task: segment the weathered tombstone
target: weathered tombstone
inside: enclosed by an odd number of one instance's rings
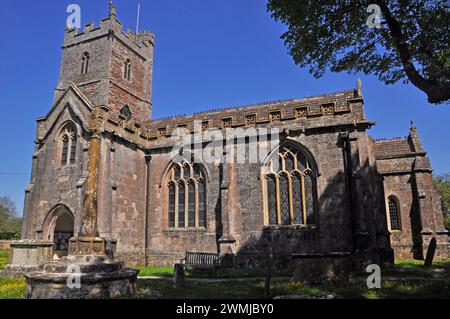
[[[186,287],[185,282],[185,275],[184,266],[181,264],[178,263],[174,265],[174,269],[173,280],[175,288],[184,288]]]
[[[433,237],[430,241],[429,245],[428,246],[424,267],[428,268],[432,266],[433,261],[436,249],[436,238]]]

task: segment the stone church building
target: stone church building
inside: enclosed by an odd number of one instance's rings
[[[154,37],[153,33],[124,31],[113,10],[99,25],[87,24],[83,30],[67,29],[64,37],[61,68],[52,106],[46,115],[38,119],[30,182],[25,192],[23,238],[54,242],[54,253],[60,256],[67,254],[68,239],[82,229],[82,213],[85,184],[89,164],[87,154],[90,147],[90,122],[100,119],[102,129],[98,172],[98,235],[116,243],[116,256],[132,265],[177,263],[188,251],[221,253],[238,266],[255,266],[263,263],[270,249],[277,264],[282,265],[294,258],[361,260],[383,263],[398,258],[423,258],[432,237],[437,241],[437,257],[448,257],[448,232],[444,229],[439,197],[433,187],[430,163],[416,129],[412,126],[406,138],[375,140],[367,133],[375,123],[366,118],[360,81],[357,88],[319,96],[220,109],[163,119],[152,119],[152,84]],[[258,162],[223,161],[229,149],[212,161],[200,160],[194,153],[180,149],[181,159],[175,161],[172,150],[178,142],[173,133],[180,128],[192,134],[208,135],[208,131],[223,132],[241,128],[246,132],[277,129],[279,133],[278,144],[260,156]],[[250,153],[251,140],[261,146],[274,145],[269,137],[250,133],[242,139],[234,137],[232,149],[242,148]],[[205,141],[197,142],[192,138],[192,145],[204,151],[215,147]]]

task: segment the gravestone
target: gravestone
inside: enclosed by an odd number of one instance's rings
[[[174,269],[173,280],[175,288],[184,288],[186,287],[185,282],[185,270],[183,265],[178,263],[174,265]]]
[[[424,267],[428,268],[432,266],[433,261],[436,249],[436,243],[437,245],[436,238],[433,237],[430,241],[429,245],[428,246]]]

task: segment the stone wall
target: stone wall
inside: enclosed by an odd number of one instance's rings
[[[10,249],[10,247],[11,241],[9,240],[0,240],[0,249],[4,249],[5,250]]]
[[[207,228],[203,230],[167,230],[167,197],[164,175],[171,161],[169,154],[171,148],[160,148],[154,147],[151,151],[152,156],[151,169],[151,197],[148,234],[149,238],[148,255],[149,263],[172,263],[182,258],[186,251],[221,251],[218,241],[223,235],[224,229],[229,229],[227,236],[234,239],[233,244],[227,246],[236,257],[236,263],[243,266],[255,266],[264,263],[268,243],[273,246],[274,253],[281,258],[280,263],[287,262],[291,253],[332,252],[348,252],[353,249],[352,220],[349,209],[350,205],[345,177],[344,156],[339,140],[339,117],[335,117],[337,127],[329,126],[331,118],[323,117],[321,126],[319,120],[315,119],[316,127],[303,133],[295,130],[297,123],[293,122],[283,124],[283,129],[290,130],[288,140],[303,146],[309,150],[317,163],[319,175],[317,182],[318,202],[317,221],[316,225],[302,226],[265,226],[263,208],[263,193],[261,175],[262,163],[231,165],[228,169],[227,198],[223,198],[223,176],[221,176],[221,164],[204,164],[208,172],[207,195],[208,206],[207,215]],[[383,200],[381,194],[375,194],[379,203]],[[379,215],[379,210],[373,210],[370,214]],[[361,133],[359,138],[363,139],[368,137]],[[246,143],[247,154],[250,148]],[[227,201],[225,208],[222,199]],[[233,177],[231,170],[235,170]]]
[[[439,197],[433,185],[431,165],[415,128],[411,126],[409,137],[384,140],[375,142],[378,171],[382,174],[386,201],[386,217],[389,218],[389,211],[387,205],[387,198],[393,196],[398,202],[400,230],[390,230],[391,244],[394,250],[396,259],[421,259],[425,257],[431,237],[437,238],[436,259],[448,259],[449,245],[448,233],[444,227]]]
[[[52,240],[51,225],[47,221],[52,218],[52,214],[58,206],[62,206],[75,218],[75,234],[79,229],[81,217],[82,197],[82,193],[84,182],[87,157],[87,133],[84,129],[82,123],[73,118],[73,114],[70,109],[65,108],[60,115],[57,121],[47,130],[45,142],[37,144],[33,158],[33,163],[32,174],[30,184],[27,188],[24,215],[24,230],[22,236],[24,238],[33,239]],[[68,123],[75,127],[77,136],[76,157],[75,163],[67,165],[61,165],[61,131],[65,128]]]
[[[99,225],[99,230],[102,234],[117,240],[117,255],[119,259],[124,259],[133,264],[143,263],[145,228],[145,216],[146,208],[145,204],[146,196],[146,164],[143,151],[132,147],[127,142],[119,140],[112,141],[104,140],[102,147],[103,154],[108,154],[108,156],[103,157],[100,172],[102,178],[100,182],[99,193]]]

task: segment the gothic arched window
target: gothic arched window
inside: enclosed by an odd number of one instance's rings
[[[390,230],[401,230],[400,219],[400,212],[397,198],[393,196],[389,196],[388,199],[388,209],[390,226]]]
[[[89,57],[90,59],[89,53],[85,52],[82,57],[81,70],[81,74],[83,75],[88,73],[89,63]]]
[[[128,81],[132,80],[131,79],[131,61],[128,59],[127,59],[124,64],[124,79],[126,79]]]
[[[291,145],[287,145],[283,147],[280,147],[278,153],[274,155],[265,168],[265,196],[267,215],[266,224],[275,225],[316,224],[317,196],[317,172],[312,157],[304,151]]]
[[[167,202],[168,224],[169,228],[175,228],[179,229],[188,228],[206,228],[206,198],[205,175],[201,166],[197,164],[193,164],[183,160],[181,163],[173,163],[168,173],[166,189],[167,193]]]
[[[67,126],[62,132],[60,136],[61,146],[61,152],[60,161],[62,167],[69,164],[75,164],[76,160],[77,141],[77,137],[76,130],[71,126]]]

